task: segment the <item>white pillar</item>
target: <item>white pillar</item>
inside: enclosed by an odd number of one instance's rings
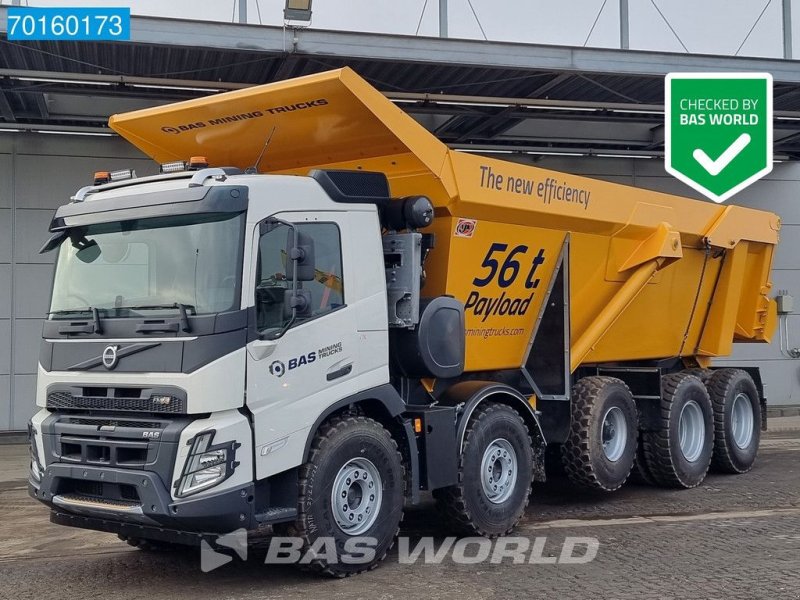
[[[792,0],[783,0],[782,18],[783,30],[783,57],[786,59],[792,59],[792,25],[791,4]]]
[[[628,0],[620,0],[619,13],[620,11],[620,49],[629,49],[630,45],[629,40],[629,7]]]

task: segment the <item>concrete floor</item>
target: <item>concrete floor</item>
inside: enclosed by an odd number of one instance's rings
[[[0,446],[0,598],[192,599],[217,598],[354,599],[413,598],[598,598],[648,598],[800,599],[800,430],[789,423],[775,423],[765,438],[756,468],[744,476],[710,475],[704,484],[694,490],[667,490],[630,484],[612,495],[579,491],[560,478],[536,485],[527,514],[515,535],[533,538],[546,536],[545,554],[557,554],[566,536],[592,537],[600,541],[596,560],[587,564],[481,564],[399,565],[395,550],[377,570],[345,580],[329,580],[288,567],[263,565],[263,553],[254,548],[247,562],[236,561],[208,574],[201,573],[197,551],[149,553],[127,547],[113,535],[50,525],[47,509],[27,497],[25,486],[27,451],[23,446]],[[407,511],[401,535],[410,536],[412,545],[422,535],[447,536],[428,505]]]

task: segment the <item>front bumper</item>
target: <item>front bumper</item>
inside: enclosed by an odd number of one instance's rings
[[[157,474],[148,471],[56,463],[47,467],[40,482],[29,481],[29,495],[50,507],[55,513],[84,518],[87,523],[98,520],[123,526],[166,528],[203,533],[225,533],[241,528],[254,529],[254,487],[252,483],[214,494],[205,494],[200,497],[175,501]]]

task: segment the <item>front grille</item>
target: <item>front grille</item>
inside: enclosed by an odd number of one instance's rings
[[[58,410],[63,409],[97,410],[106,411],[181,414],[185,413],[184,400],[173,396],[168,404],[163,402],[163,396],[158,396],[158,401],[153,398],[119,398],[95,396],[80,396],[67,392],[51,392],[47,398],[47,408]]]
[[[60,448],[58,455],[62,461],[125,467],[135,467],[145,465],[153,443],[148,440],[130,439],[109,439],[72,435],[61,435],[59,440]]]
[[[164,428],[165,422],[151,421],[125,420],[116,419],[92,418],[85,418],[69,417],[64,422],[71,424],[84,425],[88,425],[96,427],[115,427],[138,428],[151,430]]]

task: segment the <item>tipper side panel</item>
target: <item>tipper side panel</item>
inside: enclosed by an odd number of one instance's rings
[[[428,279],[422,295],[453,294],[467,306],[467,369],[473,371],[520,367],[562,248],[569,243],[572,368],[587,362],[635,360],[679,356],[716,356],[730,353],[732,340],[768,341],[775,328],[775,304],[769,298],[769,272],[781,222],[775,214],[731,205],[723,206],[449,150],[443,143],[348,68],[112,117],[109,125],[160,163],[202,153],[212,165],[256,167],[259,172],[306,174],[313,168],[343,168],[385,172],[395,196],[426,194],[433,200],[437,217],[432,228],[438,237],[427,263]],[[263,159],[257,160],[269,138]]]

